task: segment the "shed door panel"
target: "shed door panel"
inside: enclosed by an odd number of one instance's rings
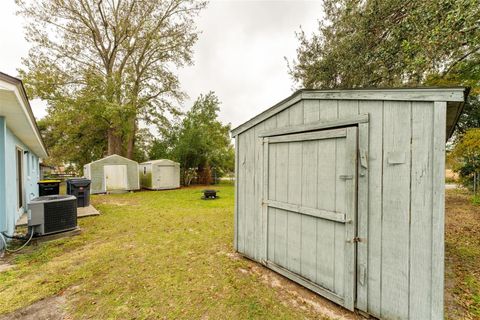
[[[264,138],[264,156],[265,180],[264,207],[267,217],[266,240],[267,264],[278,271],[307,286],[321,294],[350,309],[354,308],[355,276],[355,245],[356,191],[357,127],[347,128]]]
[[[104,171],[106,191],[121,190],[127,190],[127,165],[104,165]]]
[[[158,166],[157,185],[162,186],[171,186],[172,184],[173,178],[174,166],[164,165],[160,165]]]

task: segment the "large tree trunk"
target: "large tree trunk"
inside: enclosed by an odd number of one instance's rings
[[[119,135],[115,129],[111,128],[110,127],[107,134],[108,138],[108,142],[107,155],[111,155],[115,154],[122,155],[123,157],[122,146],[122,139],[121,135]]]
[[[209,164],[204,165],[206,166],[201,165],[198,169],[198,184],[207,185],[213,184],[212,183],[211,169]]]
[[[135,140],[137,129],[136,117],[132,117],[127,120],[129,128],[128,135],[119,133],[123,130],[119,129],[111,128],[108,131],[108,148],[107,153],[108,155],[117,154],[128,158],[132,160],[134,156],[135,144]]]

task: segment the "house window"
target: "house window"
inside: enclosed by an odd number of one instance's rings
[[[23,183],[23,150],[17,147],[16,150],[16,169],[17,191],[17,201],[18,199],[17,205],[18,209],[22,208],[23,206],[23,192],[24,188]]]

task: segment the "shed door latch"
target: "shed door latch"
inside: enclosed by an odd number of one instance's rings
[[[347,240],[347,243],[356,243],[361,242],[361,238],[359,237],[354,237],[353,239],[349,240]]]
[[[368,169],[368,154],[366,150],[364,149],[359,149],[359,155],[360,171],[360,175],[361,177],[365,177]]]
[[[360,149],[359,151],[360,163],[361,167],[365,169],[368,169],[368,158],[367,151],[363,149]]]
[[[342,180],[351,180],[353,179],[353,175],[341,175],[338,177]]]
[[[366,282],[366,268],[362,263],[358,268],[358,275],[357,275],[360,285],[364,286]]]

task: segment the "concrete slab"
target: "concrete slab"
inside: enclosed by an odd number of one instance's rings
[[[22,226],[26,226],[28,223],[28,216],[25,212],[16,223],[16,227]]]
[[[81,218],[91,216],[95,216],[100,215],[100,212],[95,208],[91,205],[87,207],[81,207],[77,208],[77,218]],[[16,223],[16,227],[25,226],[28,224],[28,216],[25,212]]]
[[[100,215],[100,212],[95,208],[91,205],[87,206],[89,207],[81,207],[77,208],[77,218],[80,218],[90,216],[95,216]]]
[[[445,184],[445,189],[449,190],[453,189],[457,189],[462,188],[459,185],[455,184]]]

